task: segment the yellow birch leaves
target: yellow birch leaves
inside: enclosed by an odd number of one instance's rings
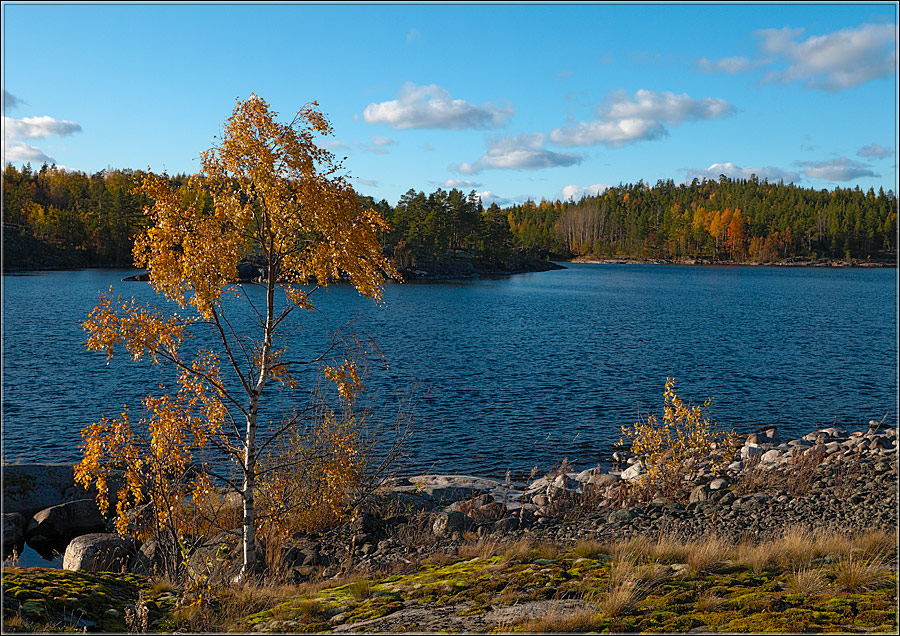
[[[737,443],[735,435],[718,429],[703,412],[703,407],[708,407],[711,402],[707,400],[703,406],[688,406],[675,392],[675,379],[667,378],[665,386],[664,399],[663,421],[659,422],[655,414],[651,414],[644,423],[638,422],[631,427],[622,426],[623,437],[621,441],[631,440],[631,450],[642,463],[644,472],[631,485],[631,493],[637,500],[648,501],[659,495],[673,500],[680,494],[687,476],[699,468],[702,462],[709,460],[709,470],[714,473],[722,468],[723,464],[730,460]]]

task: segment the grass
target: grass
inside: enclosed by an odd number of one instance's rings
[[[534,619],[530,619],[517,625],[517,630],[526,633],[583,633],[597,630],[602,623],[602,616],[594,611],[582,609],[569,613],[557,613]],[[511,631],[509,628],[502,631]]]
[[[685,632],[697,627],[730,633],[772,631],[852,631],[895,632],[897,625],[896,549],[891,532],[872,532],[853,537],[794,528],[772,541],[731,545],[716,537],[689,540],[663,535],[604,544],[588,541],[565,545],[557,543],[474,541],[458,548],[458,554],[419,563],[414,570],[375,575],[364,573],[300,584],[232,585],[212,590],[201,601],[167,580],[150,581],[131,575],[95,575],[36,569],[4,570],[4,630],[10,632],[75,630],[77,607],[89,607],[89,620],[101,618],[100,631],[122,631],[127,608],[144,598],[150,610],[150,632],[324,632],[344,623],[351,631],[356,622],[376,620],[365,629],[386,632],[449,629],[437,616],[469,621],[465,631],[586,632]],[[403,623],[404,607],[431,610],[410,623]],[[545,615],[515,611],[547,602]],[[503,620],[491,619],[494,608],[506,608]],[[114,619],[109,610],[116,609],[120,616]],[[570,603],[564,612],[558,602]]]
[[[858,592],[872,589],[876,589],[889,583],[888,575],[890,571],[882,559],[874,558],[867,558],[851,555],[838,562],[834,570],[834,582],[839,588],[848,592]]]

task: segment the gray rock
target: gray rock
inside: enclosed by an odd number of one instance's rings
[[[181,546],[171,530],[164,529],[155,533],[142,544],[131,562],[130,569],[133,573],[145,575],[164,575],[174,579],[178,577],[182,570],[183,559]]]
[[[4,464],[3,469],[3,513],[15,512],[32,513],[65,502],[90,497],[88,492],[74,483],[74,464],[53,463],[55,464]]]
[[[82,499],[61,504],[44,509],[34,515],[25,532],[26,539],[30,542],[53,542],[65,540],[84,534],[101,532],[105,530],[106,522],[99,509],[94,499]]]
[[[24,541],[24,535],[26,524],[26,519],[22,514],[18,513],[3,513],[2,534],[2,540],[3,554],[4,558],[10,554],[15,547],[20,546]]]
[[[744,445],[741,449],[740,454],[741,460],[751,459],[755,457],[760,456],[765,452],[758,444],[750,443]]]
[[[714,491],[726,488],[729,486],[729,482],[722,478],[718,478],[713,480],[709,483],[709,488]]]
[[[93,533],[79,536],[72,540],[66,548],[63,559],[63,569],[93,572],[100,572],[105,571],[120,572],[127,569],[130,561],[136,551],[136,544],[133,538],[110,533]]]
[[[433,533],[438,536],[448,536],[462,531],[466,529],[470,523],[470,519],[465,515],[459,512],[452,511],[437,514],[432,526]]]
[[[695,487],[690,494],[689,501],[690,503],[705,502],[710,499],[711,489],[706,485],[700,485]]]
[[[621,479],[628,481],[632,481],[638,478],[641,474],[643,468],[641,463],[637,462],[632,465],[621,473]]]
[[[776,449],[772,449],[767,451],[760,456],[760,462],[765,463],[774,463],[778,461],[781,457],[781,452]]]
[[[633,518],[634,514],[630,509],[620,509],[614,511],[609,514],[607,519],[607,523],[612,524],[626,522]]]

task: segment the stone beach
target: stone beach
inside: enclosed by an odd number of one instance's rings
[[[782,441],[773,427],[747,436],[732,461],[720,475],[713,475],[701,465],[685,485],[685,501],[655,500],[647,504],[624,506],[621,498],[623,482],[640,477],[641,465],[624,450],[613,453],[614,470],[596,468],[570,473],[563,468],[527,483],[460,475],[419,475],[389,478],[379,487],[377,505],[357,512],[353,521],[320,536],[296,537],[281,549],[294,580],[306,579],[312,566],[326,576],[351,569],[380,570],[402,561],[408,563],[478,537],[494,540],[534,539],[571,543],[580,540],[611,540],[664,533],[681,537],[716,536],[729,541],[758,541],[777,536],[792,528],[838,529],[846,533],[878,529],[897,531],[897,429],[871,425],[869,432],[830,427],[816,430],[798,439]],[[6,555],[25,538],[36,543],[63,542],[88,534],[96,541],[124,547],[134,544],[116,539],[87,493],[75,488],[63,467],[6,466],[4,473],[4,550]],[[63,566],[74,569],[94,569],[68,553]],[[128,562],[127,555],[112,554],[109,559]],[[237,537],[222,535],[216,541],[236,541]],[[69,545],[85,550],[84,539]]]

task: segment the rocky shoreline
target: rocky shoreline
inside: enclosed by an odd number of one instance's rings
[[[452,552],[459,544],[479,538],[501,542],[522,538],[570,544],[580,540],[614,540],[637,536],[719,537],[728,541],[761,541],[782,535],[791,528],[829,529],[849,533],[878,529],[897,532],[897,428],[879,428],[874,421],[871,430],[851,432],[836,426],[820,429],[795,440],[780,441],[774,428],[747,436],[741,449],[721,475],[714,475],[702,466],[685,483],[686,500],[628,504],[622,498],[624,483],[640,477],[640,463],[620,450],[612,459],[620,464],[612,470],[559,471],[525,483],[463,475],[417,475],[391,478],[382,483],[374,500],[358,510],[353,520],[321,535],[297,536],[281,548],[288,578],[297,581],[355,571],[385,571],[401,562],[411,563],[437,552]],[[144,543],[114,534],[88,493],[75,487],[70,465],[11,465],[4,465],[3,533],[5,558],[24,542],[43,547],[66,544],[63,568],[93,570],[115,564],[145,574],[157,556],[160,541]],[[226,533],[212,539],[210,543],[236,542],[238,537]],[[197,546],[197,559],[204,558],[209,549]]]
[[[898,267],[897,259],[890,261],[877,260],[831,259],[826,258],[816,259],[804,257],[794,257],[781,261],[761,262],[739,261],[717,261],[699,258],[673,259],[629,257],[602,258],[578,257],[569,261],[575,263],[608,264],[641,264],[739,266],[770,267],[835,267],[839,268],[852,267],[881,268]]]

